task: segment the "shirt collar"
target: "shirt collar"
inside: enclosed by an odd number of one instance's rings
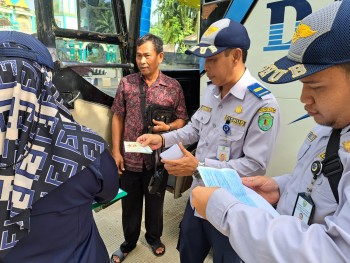
[[[238,98],[239,99],[243,100],[245,96],[247,88],[251,83],[251,75],[247,67],[244,73],[238,82],[230,89],[229,93]]]
[[[153,82],[152,86],[162,85],[160,86],[168,86],[167,82],[165,80],[165,76],[160,70],[159,73],[158,77],[154,83]],[[139,75],[141,79],[145,82],[145,81],[140,71],[139,74]]]
[[[230,89],[229,93],[241,100],[243,100],[245,96],[247,88],[251,83],[252,85],[252,78],[250,73],[247,67],[244,73],[238,82]],[[214,85],[212,90],[213,94],[216,98],[219,98],[221,92],[219,87]]]

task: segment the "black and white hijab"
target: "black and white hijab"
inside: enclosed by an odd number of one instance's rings
[[[53,69],[53,63],[50,54],[44,45],[32,36],[18,32],[2,31],[0,35],[0,232],[1,236],[0,247],[0,254],[5,255],[30,229],[30,210],[34,203],[80,171],[90,163],[107,148],[105,141],[93,131],[76,123],[67,109],[63,106],[63,102],[51,80],[48,70]]]

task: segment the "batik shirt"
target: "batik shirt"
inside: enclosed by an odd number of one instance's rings
[[[176,119],[188,120],[183,91],[178,81],[165,75],[161,71],[157,80],[149,88],[141,77],[141,73],[132,74],[121,79],[111,110],[114,113],[124,118],[124,132],[122,140],[125,141],[135,141],[141,135],[144,126],[141,112],[140,93],[140,81],[142,81],[145,94],[145,105],[146,109],[151,104],[156,104],[164,106],[171,106],[174,108]],[[124,163],[126,170],[137,172],[141,172],[143,167],[143,163],[144,161],[147,169],[148,170],[152,169],[154,165],[149,155],[146,155],[138,153],[125,153],[123,148]]]

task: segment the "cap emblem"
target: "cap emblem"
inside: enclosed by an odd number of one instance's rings
[[[204,35],[205,37],[209,37],[211,35],[215,33],[219,30],[219,28],[214,26],[210,26],[205,32]]]
[[[312,30],[311,27],[305,24],[300,23],[297,28],[295,33],[294,34],[292,39],[292,43],[295,43],[298,39],[302,38],[306,38],[311,36],[317,33],[317,31]]]

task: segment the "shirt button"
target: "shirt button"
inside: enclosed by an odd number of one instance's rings
[[[218,107],[219,109],[223,109],[221,108],[224,106],[220,105]]]
[[[206,146],[208,146],[208,143],[206,143]]]
[[[213,127],[214,128],[216,128],[216,124],[214,122]]]

